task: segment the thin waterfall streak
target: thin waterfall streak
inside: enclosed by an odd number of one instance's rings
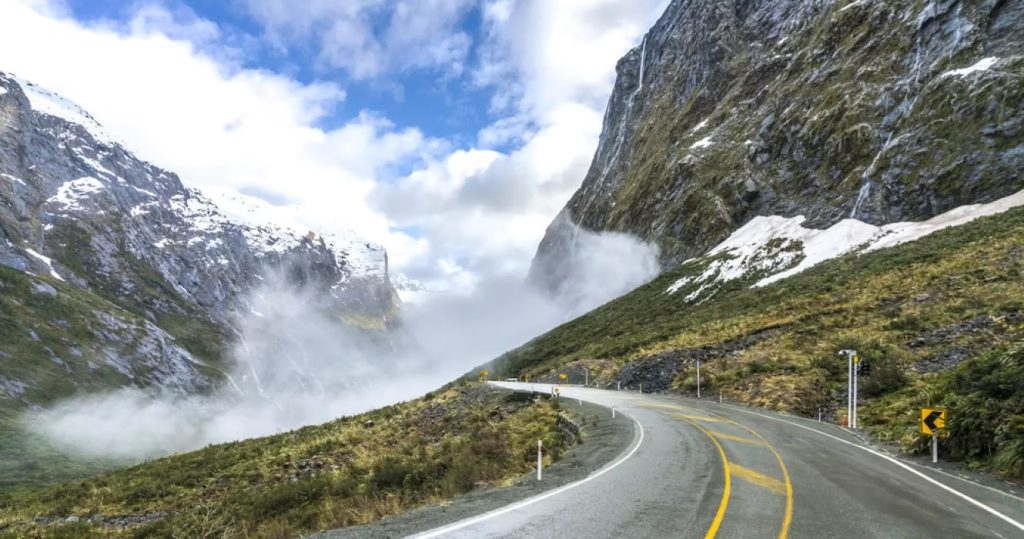
[[[646,53],[646,34],[641,42],[641,51],[638,72],[638,82],[636,87],[629,97],[626,108],[619,123],[612,152],[604,164],[600,178],[595,183],[599,186],[604,184],[611,167],[621,152],[621,147],[624,141],[626,124],[631,116],[636,96],[643,89],[644,68]],[[573,216],[569,215],[569,220],[575,227],[570,248],[570,258],[575,264],[577,243],[579,231],[582,226],[582,220],[595,197],[591,196],[585,202],[579,216],[580,223],[573,223]],[[603,140],[599,145],[599,152],[603,147]],[[590,194],[589,186],[583,194]]]

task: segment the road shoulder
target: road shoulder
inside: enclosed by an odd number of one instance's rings
[[[562,398],[561,406],[572,413],[581,423],[583,441],[566,452],[558,462],[543,470],[543,481],[537,481],[534,472],[518,478],[510,487],[480,489],[457,497],[443,505],[431,505],[389,517],[366,525],[322,532],[311,537],[330,539],[401,537],[443,526],[511,504],[584,478],[611,462],[628,448],[634,437],[634,423],[627,416],[619,414],[613,419],[608,408],[584,401]]]

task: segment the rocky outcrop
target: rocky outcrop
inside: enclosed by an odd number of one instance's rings
[[[68,377],[99,370],[116,385],[159,385],[187,392],[206,387],[219,359],[217,351],[232,334],[231,326],[240,314],[253,312],[248,295],[270,275],[323,301],[331,313],[362,328],[386,328],[392,325],[399,303],[388,276],[387,256],[383,249],[352,235],[329,235],[228,218],[217,203],[196,190],[185,187],[176,175],[143,161],[107,135],[86,112],[57,95],[0,72],[0,265],[33,275],[28,285],[8,272],[0,276],[4,294],[31,293],[43,299],[9,303],[15,314],[0,319],[16,331],[0,340],[0,351],[15,351],[26,366],[0,369],[0,393],[27,393],[18,380],[46,395],[53,373],[48,360],[65,367]],[[253,202],[238,198],[222,202],[234,208]],[[82,374],[83,384],[98,377]]]
[[[591,230],[627,232],[657,244],[667,266],[698,256],[757,215],[805,216],[807,227],[824,228],[851,217],[873,224],[924,219],[965,204],[991,201],[1024,189],[1024,3],[999,0],[933,0],[911,4],[876,0],[674,0],[640,45],[620,60],[600,142],[587,177],[544,236],[531,269],[531,281],[556,289],[571,266],[576,225]]]
[[[198,307],[220,320],[239,309],[243,293],[259,283],[264,272],[274,267],[298,284],[318,286],[335,296],[344,309],[382,318],[389,318],[395,305],[384,250],[353,236],[327,238],[314,232],[299,232],[267,225],[243,223],[228,219],[212,201],[199,192],[185,187],[176,175],[141,160],[100,132],[83,110],[68,115],[69,102],[55,115],[50,107],[32,107],[35,101],[51,102],[59,97],[0,73],[0,201],[0,264],[52,276],[89,289],[108,291],[109,295],[152,312],[181,312],[179,302]],[[83,125],[66,120],[66,116],[85,119]]]

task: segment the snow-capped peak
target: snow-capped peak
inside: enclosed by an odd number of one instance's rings
[[[61,118],[65,120],[82,126],[99,142],[109,145],[120,144],[120,141],[115,140],[89,113],[75,103],[60,95],[14,75],[12,78],[17,82],[28,99],[33,110],[42,113]]]
[[[240,225],[252,245],[262,250],[283,252],[295,246],[303,239],[311,236],[317,240],[322,239],[327,247],[331,248],[354,276],[377,275],[385,269],[385,251],[383,247],[360,238],[356,233],[343,229],[327,231],[314,231],[307,227],[303,227],[293,214],[294,207],[274,206],[259,198],[247,195],[231,189],[220,187],[203,188],[202,193],[231,221]]]

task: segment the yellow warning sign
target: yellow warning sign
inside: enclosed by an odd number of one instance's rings
[[[940,430],[945,429],[947,417],[947,410],[939,408],[921,408],[920,413],[920,427],[922,433],[930,435],[936,435]]]

